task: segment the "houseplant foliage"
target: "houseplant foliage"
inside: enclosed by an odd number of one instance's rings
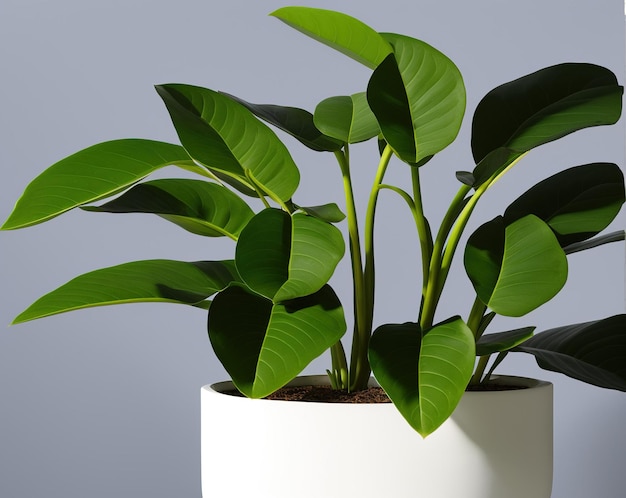
[[[484,193],[533,149],[588,127],[614,124],[620,117],[623,90],[610,70],[590,63],[566,63],[548,67],[496,87],[481,100],[472,117],[473,169],[456,174],[459,188],[438,226],[426,219],[422,191],[421,169],[438,167],[434,156],[454,141],[464,119],[466,99],[462,75],[450,59],[427,43],[401,34],[380,33],[344,13],[304,7],[284,7],[271,14],[289,26],[371,68],[371,78],[361,93],[324,99],[312,113],[295,107],[251,103],[226,93],[184,84],[157,85],[182,145],[139,139],[122,139],[94,145],[57,162],[30,183],[1,229],[8,230],[36,225],[77,207],[94,212],[155,214],[197,235],[233,239],[234,251],[232,260],[187,262],[167,260],[136,261],[83,274],[39,299],[15,319],[17,323],[86,307],[135,302],[171,302],[208,310],[208,333],[215,352],[243,395],[262,398],[288,383],[313,359],[330,349],[332,361],[328,374],[333,388],[353,391],[365,388],[372,372],[410,425],[426,437],[450,416],[468,385],[486,384],[495,367],[511,352],[534,354],[540,367],[562,373],[594,385],[626,391],[626,314],[535,333],[535,326],[523,325],[511,330],[485,333],[494,316],[521,317],[549,301],[566,283],[569,254],[624,239],[624,232],[603,234],[624,203],[624,179],[618,165],[600,162],[569,167],[537,184],[469,235],[462,257],[477,296],[472,309],[436,320],[437,307],[469,217]],[[374,331],[374,223],[379,194],[385,189],[399,195],[410,209],[421,246],[422,287],[414,323],[379,325]],[[342,175],[345,194],[345,215],[337,205],[303,206],[298,203],[299,169],[273,128],[291,135],[311,150],[334,155]],[[350,146],[370,140],[379,140],[379,163],[362,221],[357,215],[351,177]],[[354,313],[351,352],[347,355],[341,342],[347,326],[341,302],[328,282],[348,246],[352,272]],[[196,174],[197,178],[147,179],[153,172],[170,165]],[[390,185],[383,180],[393,158],[394,167],[404,168],[411,179],[408,186]],[[337,225],[347,225],[347,245]],[[254,198],[261,209],[249,205]]]

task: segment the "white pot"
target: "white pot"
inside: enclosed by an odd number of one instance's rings
[[[432,435],[424,439],[411,429],[392,404],[351,404],[258,400],[221,394],[234,386],[228,381],[201,388],[202,498],[353,498],[549,498],[551,493],[553,450],[552,383],[516,377],[500,377],[498,382],[527,385],[527,389],[492,392],[471,392],[465,394],[453,416]],[[296,378],[292,385],[328,384],[325,375]]]

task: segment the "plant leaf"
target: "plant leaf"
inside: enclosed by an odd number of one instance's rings
[[[508,224],[528,214],[534,214],[547,223],[555,233],[562,247],[591,238],[606,228],[618,214],[625,199],[623,174],[617,165],[609,163],[593,163],[570,168],[554,175],[537,184],[517,199],[507,208],[504,216]]]
[[[626,391],[626,315],[622,314],[600,320],[555,328],[538,334],[514,349],[518,351],[533,354],[541,368],[561,373],[578,380],[601,387]]]
[[[1,228],[5,230],[22,228],[44,222],[76,207],[117,194],[160,168],[170,165],[178,165],[188,169],[194,169],[193,162],[182,147],[166,143],[137,139],[125,139],[101,143],[82,150],[52,165],[30,183],[18,201],[12,213]]]
[[[626,240],[626,233],[623,229],[619,231],[612,232],[605,235],[593,238],[586,241],[573,244],[564,247],[564,252],[569,255],[574,253],[593,248],[609,243]]]
[[[483,335],[476,344],[476,356],[486,356],[498,352],[508,351],[533,336],[534,331],[536,327],[527,327],[519,329]]]
[[[234,193],[220,185],[199,180],[181,179],[161,179],[138,184],[117,198],[101,206],[91,206],[83,208],[90,211],[117,213],[154,213],[195,234],[207,236],[227,236],[236,239],[243,228],[254,215],[250,207]]]
[[[617,79],[611,71],[603,67],[584,63],[566,63],[545,68],[500,86],[488,93],[477,106],[472,123],[472,150],[476,164],[497,147],[506,147],[520,153],[587,127],[614,124],[621,114],[623,88],[617,84]]]
[[[233,261],[206,261],[190,263],[170,260],[147,260],[127,263],[90,272],[77,277],[37,300],[28,308],[16,317],[13,323],[19,323],[56,314],[85,308],[108,305],[141,302],[165,302],[197,305],[232,282],[239,281]]]
[[[474,338],[471,331],[463,321],[457,317],[437,325],[422,337],[419,325],[412,323],[384,325],[375,330],[370,343],[369,356],[375,377],[403,416],[412,427],[424,437],[436,430],[452,413],[463,395],[472,374],[475,359]]]
[[[271,129],[261,122],[243,106],[224,95],[205,88],[179,84],[169,84],[156,87],[169,112],[182,144],[193,159],[214,171],[232,178],[238,182],[251,187],[247,178],[248,171],[267,193],[271,193],[282,201],[289,200],[297,188],[299,180],[299,172],[287,149]]]
[[[256,104],[250,103],[232,95],[222,92],[220,92],[242,105],[259,118],[273,125],[289,134],[311,149],[317,151],[338,151],[343,147],[344,143],[325,135],[318,130],[314,123],[313,116],[310,112],[299,108],[267,104]]]
[[[369,106],[365,93],[360,93],[350,96],[339,96],[326,99],[317,105],[314,115],[314,122],[317,128],[327,135],[346,143],[356,143],[368,140],[379,135],[380,129],[377,121]]]
[[[400,35],[385,33],[384,37],[393,45],[394,54],[388,56],[373,73],[367,89],[367,98],[371,108],[377,118],[384,137],[400,158],[413,165],[442,150],[454,141],[459,131],[465,110],[465,89],[462,77],[454,63],[438,50],[419,40]]]
[[[248,397],[257,398],[265,397],[294,378],[314,359],[338,341],[345,332],[346,326],[342,308],[338,298],[329,286],[325,286],[315,294],[281,304],[276,304],[239,286],[232,286],[218,294],[214,299],[209,312],[208,331],[214,350],[238,389]]]
[[[496,313],[507,316],[521,316],[535,309],[548,301],[558,293],[567,279],[567,259],[554,234],[546,224],[534,215],[528,215],[506,226],[503,217],[498,217],[478,228],[469,238],[465,253],[465,268],[480,299]]]
[[[329,10],[308,7],[291,6],[281,8],[270,14],[284,22],[291,27],[373,69],[391,52],[391,47],[380,34],[359,20],[345,14]]]
[[[317,218],[300,213],[292,215],[277,209],[266,209],[255,216],[240,234],[236,250],[236,263],[240,274],[247,286],[254,291],[275,302],[279,302],[309,295],[319,290],[329,280],[345,250],[345,245],[340,231],[332,225]]]
[[[326,205],[304,207],[298,206],[298,209],[310,215],[330,223],[337,223],[343,221],[346,216],[335,203],[324,204]]]

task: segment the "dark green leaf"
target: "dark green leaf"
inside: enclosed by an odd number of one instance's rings
[[[346,143],[356,143],[368,140],[379,135],[380,129],[375,117],[370,108],[364,92],[349,96],[331,97],[321,102],[316,108],[314,115],[314,120],[316,127],[329,136]]]
[[[561,373],[593,385],[622,391],[626,391],[626,315],[622,314],[601,320],[555,328],[535,335],[514,350],[534,355],[540,368]]]
[[[56,163],[44,171],[28,185],[2,229],[17,229],[41,223],[81,205],[92,202],[117,194],[157,170],[169,165],[178,165],[187,169],[197,168],[183,148],[179,146],[160,142],[136,139],[127,139],[101,143],[80,151]]]
[[[625,198],[624,187],[624,177],[619,167],[610,163],[593,163],[570,168],[554,175],[537,184],[513,202],[505,211],[505,219],[509,223],[528,214],[534,214],[543,220],[553,229],[562,247],[591,238],[607,227],[619,212]]]
[[[393,47],[395,53],[388,56],[373,73],[367,89],[367,98],[371,108],[377,118],[384,137],[400,158],[409,163],[415,164],[442,150],[454,141],[459,131],[465,110],[465,89],[461,75],[454,63],[443,54],[424,42],[401,35],[383,34]]]
[[[264,397],[286,384],[302,371],[308,364],[340,339],[346,328],[342,307],[337,297],[328,285],[313,295],[280,304],[276,304],[239,286],[233,286],[217,294],[210,308],[208,326],[209,336],[216,354],[228,372],[237,388],[248,397],[259,398]]]
[[[344,220],[346,216],[341,210],[335,203],[325,204],[325,205],[305,207],[299,207],[299,209],[308,214],[315,217],[327,222],[332,223],[336,223],[340,222]]]
[[[526,327],[524,328],[491,334],[483,335],[476,344],[476,356],[484,356],[499,352],[507,351],[527,340],[532,336],[536,327]]]
[[[391,48],[384,38],[374,30],[360,21],[345,14],[333,11],[308,7],[291,6],[280,8],[271,14],[295,29],[316,40],[336,50],[373,69],[391,52]]]
[[[569,245],[564,248],[564,252],[569,255],[574,253],[593,248],[609,243],[626,240],[626,232],[622,230],[620,231],[612,232],[608,234],[590,239],[586,241]]]
[[[618,120],[621,113],[623,88],[617,85],[617,79],[610,70],[596,65],[581,63],[565,63],[543,69],[500,86],[488,93],[478,105],[473,118],[472,137],[472,149],[476,164],[492,151],[500,147],[506,147],[520,153],[587,127],[612,124]]]
[[[193,233],[206,236],[228,236],[235,239],[254,214],[248,205],[235,194],[220,185],[199,180],[179,179],[162,179],[139,184],[129,190],[116,199],[98,207],[88,207],[84,209],[92,211],[115,213],[154,213],[172,222]]]
[[[317,129],[314,123],[313,116],[310,112],[302,109],[268,104],[252,104],[232,95],[220,92],[244,106],[259,118],[269,123],[286,132],[301,142],[301,143],[315,151],[338,151],[343,147],[344,143],[323,134]]]
[[[521,316],[535,309],[548,301],[558,293],[567,279],[567,259],[554,234],[546,224],[534,215],[529,215],[506,226],[502,217],[498,217],[480,227],[469,238],[465,253],[465,268],[480,299],[490,308],[498,314],[509,316]]]
[[[239,279],[233,261],[208,261],[191,263],[167,260],[145,260],[101,269],[81,275],[42,297],[14,319],[14,323],[19,323],[56,314],[90,307],[139,302],[165,302],[198,305],[207,298]]]
[[[289,200],[297,188],[299,180],[299,172],[288,151],[272,130],[260,121],[247,109],[227,96],[205,88],[179,84],[157,85],[157,90],[167,107],[181,142],[192,158],[210,169],[232,178],[238,182],[252,188],[247,176],[252,175],[256,182],[263,187],[264,191],[284,201]]]
[[[249,222],[240,235],[236,250],[236,259],[237,267],[242,278],[251,289],[275,302],[279,302],[305,296],[314,293],[327,283],[344,253],[345,247],[341,232],[334,226],[317,218],[300,213],[292,215],[277,209],[266,209],[258,214]]]
[[[474,338],[471,331],[461,319],[455,318],[435,326],[423,336],[417,324],[409,323],[380,326],[374,333],[370,343],[369,357],[375,377],[403,416],[416,431],[425,437],[437,429],[452,413],[463,395],[472,374],[475,359]]]

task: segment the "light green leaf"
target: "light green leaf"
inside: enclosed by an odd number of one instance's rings
[[[584,63],[566,63],[545,68],[495,88],[482,99],[475,111],[472,128],[472,150],[476,164],[490,152],[500,147],[506,147],[519,153],[525,152],[537,146],[557,139],[578,130],[593,126],[613,124],[619,119],[621,113],[623,88],[617,84],[617,79],[611,71],[603,67]]]
[[[14,319],[14,323],[19,323],[56,314],[85,308],[108,305],[141,302],[158,302],[181,303],[195,306],[233,282],[239,281],[233,261],[206,261],[191,263],[168,260],[148,260],[127,263],[90,272],[77,277],[39,299]]]
[[[516,348],[514,350],[534,355],[539,366],[544,369],[561,373],[578,380],[597,386],[626,392],[626,315],[622,314],[601,320],[560,327],[539,333]]]
[[[182,144],[193,159],[219,174],[232,178],[237,182],[252,188],[247,175],[248,171],[267,193],[283,201],[289,200],[297,188],[299,181],[299,172],[288,150],[271,129],[260,121],[246,108],[227,96],[205,88],[179,84],[157,85],[157,90],[167,107]]]
[[[410,323],[380,326],[374,333],[370,342],[369,357],[375,377],[403,416],[412,427],[424,437],[432,433],[452,414],[463,394],[472,375],[475,358],[474,338],[471,331],[463,321],[457,317],[437,325],[423,336],[417,324]]]
[[[99,207],[89,207],[83,208],[90,211],[117,213],[154,213],[195,234],[214,237],[225,236],[236,239],[243,228],[254,215],[250,207],[234,193],[220,185],[199,180],[181,179],[162,179],[138,184],[117,198]]]
[[[401,159],[411,164],[415,164],[447,147],[457,136],[464,116],[466,99],[464,83],[460,72],[451,60],[431,46],[419,40],[400,35],[385,33],[384,37],[393,45],[394,54],[387,57],[374,72],[368,85],[367,96],[370,106],[377,118],[384,137]]]
[[[209,314],[208,329],[211,342],[216,354],[231,377],[236,387],[248,397],[259,398],[267,396],[294,378],[314,359],[338,341],[347,329],[341,305],[335,294],[329,286],[325,286],[315,294],[281,304],[276,304],[239,286],[233,286],[221,292],[214,298]]]
[[[534,215],[528,215],[506,226],[503,217],[498,217],[480,227],[469,237],[465,253],[465,268],[480,299],[496,313],[507,316],[521,316],[535,309],[548,301],[558,293],[567,279],[567,259],[554,234],[546,224]]]
[[[391,47],[380,34],[359,20],[345,14],[329,10],[308,7],[290,6],[278,9],[271,14],[295,29],[316,40],[336,50],[373,69],[391,52]]]
[[[29,184],[20,198],[10,216],[1,228],[5,230],[21,228],[44,222],[76,207],[117,194],[160,168],[170,165],[178,165],[188,169],[197,168],[183,148],[179,146],[155,141],[136,139],[127,139],[101,143],[80,151],[56,163],[44,171]]]
[[[317,292],[329,280],[345,250],[345,245],[340,231],[332,225],[317,218],[300,213],[292,215],[277,209],[266,209],[255,216],[240,234],[236,250],[236,264],[242,278],[251,289],[275,302],[279,302],[305,296]]]
[[[365,93],[359,93],[354,95],[333,97],[326,99],[317,105],[314,115],[314,122],[317,128],[325,134],[346,143],[356,143],[368,140],[379,135],[380,129],[377,121],[368,104]]]

